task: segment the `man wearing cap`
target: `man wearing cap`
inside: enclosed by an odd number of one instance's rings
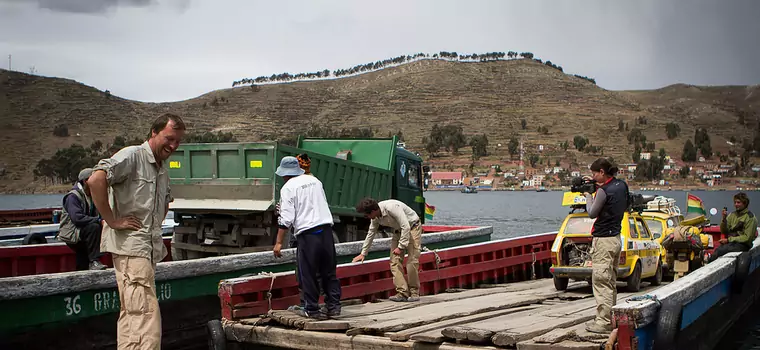
[[[93,172],[92,168],[85,168],[79,173],[77,181],[74,186],[63,198],[63,208],[58,237],[62,241],[66,243],[76,254],[76,270],[102,270],[107,267],[99,262],[100,254],[100,242],[102,226],[102,220],[99,215],[92,200],[90,189],[86,182]]]
[[[336,275],[337,262],[332,231],[333,218],[327,202],[322,183],[315,176],[302,176],[305,172],[299,165],[299,161],[294,157],[288,156],[283,158],[275,173],[285,181],[280,191],[280,213],[278,221],[279,228],[273,252],[276,257],[281,257],[283,239],[292,226],[297,242],[297,270],[299,287],[303,293],[304,309],[299,308],[291,310],[300,316],[318,319],[340,315],[340,308],[341,287]],[[324,315],[319,309],[319,298],[320,294],[317,282],[317,273],[320,274],[325,293],[326,310]]]

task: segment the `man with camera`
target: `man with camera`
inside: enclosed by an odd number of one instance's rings
[[[621,222],[625,212],[628,208],[629,191],[626,183],[614,177],[618,171],[606,158],[600,158],[591,164],[592,177],[594,185],[589,181],[590,188],[585,186],[586,206],[589,218],[596,219],[592,228],[592,287],[597,306],[596,318],[586,324],[586,330],[595,333],[610,333],[612,329],[611,316],[612,307],[616,304],[617,292],[616,288],[617,270],[622,245],[620,236],[621,232]],[[593,196],[589,191],[596,192]]]
[[[757,231],[758,221],[756,217],[752,212],[748,210],[749,199],[746,193],[740,192],[733,196],[735,212],[728,214],[725,207],[722,212],[722,220],[720,226],[720,233],[729,237],[724,238],[719,241],[721,245],[715,250],[710,258],[710,262],[714,261],[725,254],[732,252],[742,252],[747,251],[752,247]]]

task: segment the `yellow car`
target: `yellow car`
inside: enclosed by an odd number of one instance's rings
[[[591,257],[590,251],[592,242],[591,230],[595,219],[589,218],[578,198],[570,201],[563,201],[563,205],[568,202],[574,209],[565,219],[554,241],[551,249],[552,263],[550,270],[553,275],[556,290],[565,290],[570,279],[590,281],[592,276]],[[654,285],[658,285],[662,282],[663,268],[661,256],[661,245],[654,237],[643,218],[635,211],[629,211],[624,214],[620,238],[622,245],[617,273],[618,279],[627,282],[626,290],[633,292],[639,291],[642,278]],[[575,210],[583,210],[576,214]]]

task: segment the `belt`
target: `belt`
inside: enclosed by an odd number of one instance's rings
[[[325,225],[321,225],[311,228],[310,228],[301,232],[303,234],[319,234],[323,232],[323,228],[324,229],[332,225],[328,224],[323,224]]]

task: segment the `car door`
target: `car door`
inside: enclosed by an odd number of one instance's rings
[[[642,261],[642,275],[649,276],[654,275],[656,271],[659,253],[659,249],[658,244],[654,241],[650,231],[649,231],[648,227],[642,218],[636,218],[636,226],[639,231],[641,248],[639,252],[639,255]]]

